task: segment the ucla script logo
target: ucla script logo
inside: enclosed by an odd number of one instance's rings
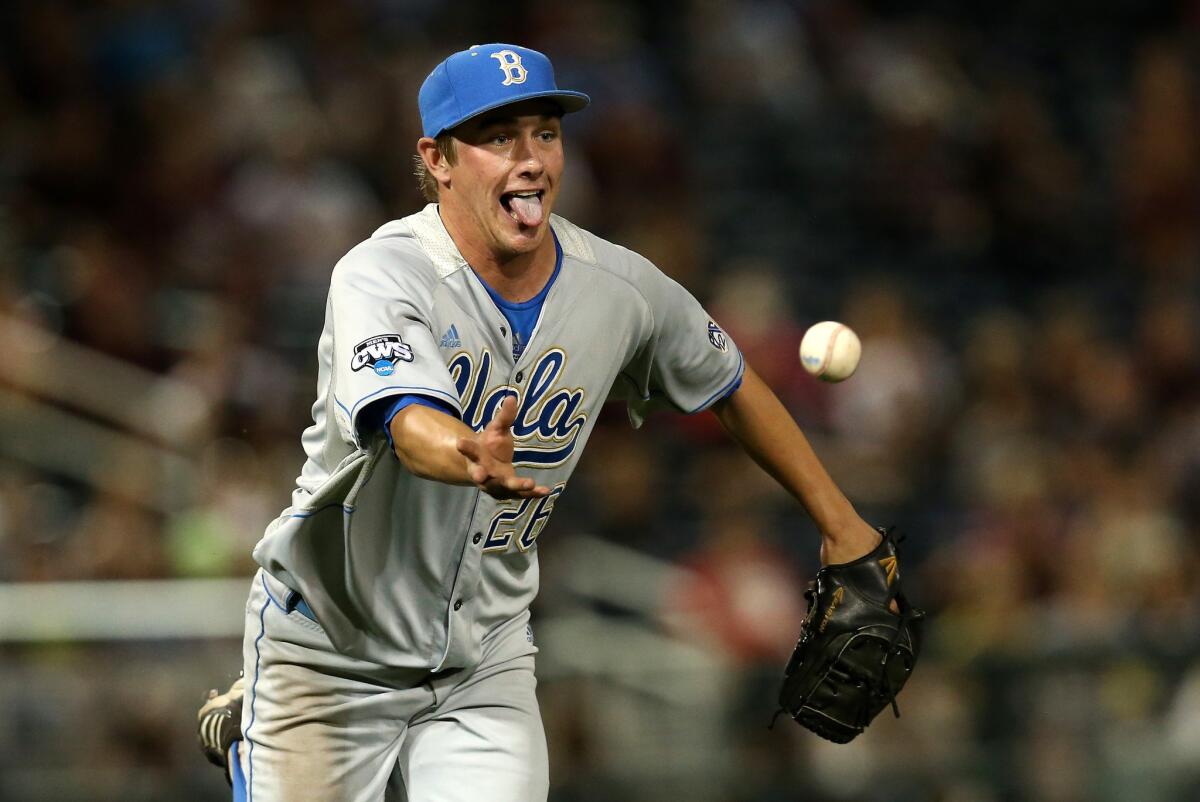
[[[541,355],[529,372],[530,377],[524,389],[516,391],[519,408],[513,430],[515,446],[513,464],[518,466],[551,467],[563,464],[571,455],[588,416],[582,410],[584,395],[583,388],[553,390],[563,372],[567,357],[563,350],[554,348]],[[498,406],[506,396],[514,394],[513,387],[501,386],[486,392],[493,366],[493,356],[485,348],[476,366],[470,354],[460,353],[453,358],[448,366],[458,394],[463,404],[463,421],[475,431],[481,431],[493,417]]]

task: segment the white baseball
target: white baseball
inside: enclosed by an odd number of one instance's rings
[[[839,382],[848,378],[856,371],[861,355],[861,343],[855,332],[845,325],[835,321],[823,321],[812,326],[807,330],[801,342],[799,353],[801,363],[807,372],[824,381]]]

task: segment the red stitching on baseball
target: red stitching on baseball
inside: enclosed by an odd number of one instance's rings
[[[821,376],[825,374],[829,367],[831,362],[836,341],[840,333],[845,330],[845,326],[839,324],[835,328],[828,341],[823,366],[816,376]]]

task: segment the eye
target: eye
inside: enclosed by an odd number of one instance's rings
[[[502,146],[510,143],[511,139],[507,134],[501,133],[491,135],[490,142],[493,144]]]
[[[557,132],[550,130],[546,130],[541,132],[540,132],[538,136],[541,141],[546,143],[554,141],[558,136]]]

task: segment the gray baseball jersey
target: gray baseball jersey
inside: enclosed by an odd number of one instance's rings
[[[576,465],[603,404],[610,396],[626,400],[635,426],[657,404],[691,413],[706,408],[738,386],[745,366],[737,348],[688,292],[640,256],[553,216],[550,222],[564,259],[526,348],[514,364],[509,324],[447,234],[434,203],[421,212],[387,224],[345,256],[334,270],[319,351],[318,397],[303,444],[308,457],[289,508],[269,528],[253,554],[265,570],[304,598],[339,653],[390,667],[438,670],[476,666],[485,634],[527,610],[538,589],[537,542]],[[363,431],[362,412],[374,401],[401,394],[420,394],[449,405],[475,430],[483,429],[506,394],[515,394],[520,408],[513,429],[517,470],[553,490],[546,498],[498,502],[478,489],[419,479],[403,469],[381,432]]]

